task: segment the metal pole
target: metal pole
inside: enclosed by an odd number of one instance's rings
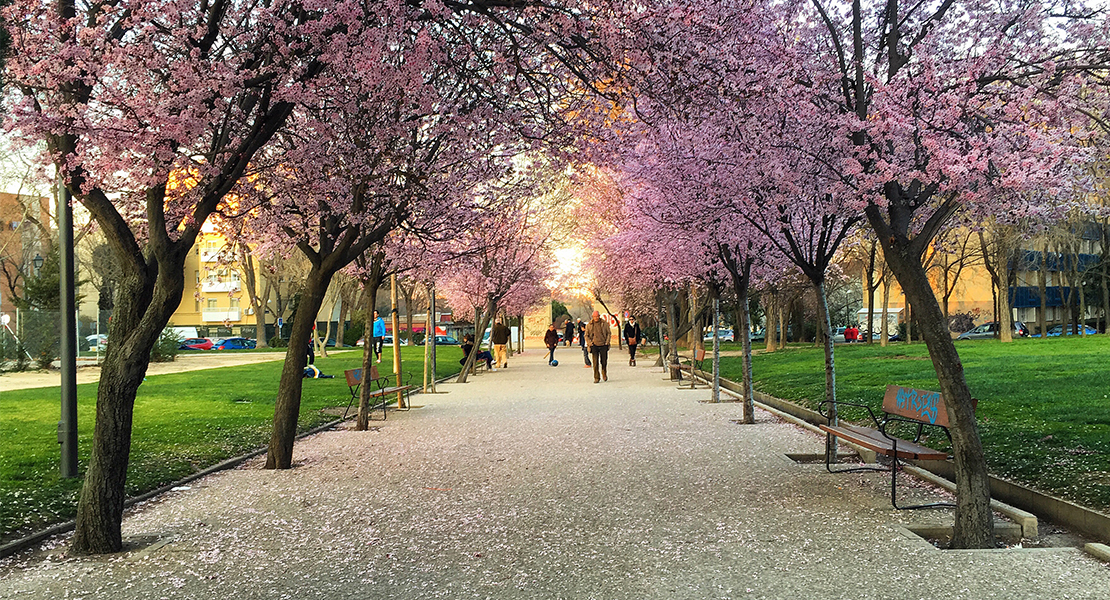
[[[435,288],[433,283],[429,285],[428,293],[429,295],[429,309],[431,325],[431,334],[433,341],[431,350],[430,365],[430,389],[431,393],[437,393],[435,385],[436,384],[437,348],[435,341],[437,320],[436,315]]]
[[[61,476],[67,478],[78,476],[77,449],[76,344],[76,322],[73,230],[72,225],[72,197],[68,188],[64,188],[58,208],[60,259],[60,283],[61,305],[60,324],[62,336],[60,353],[61,369],[61,418],[58,428],[58,438],[61,445]]]

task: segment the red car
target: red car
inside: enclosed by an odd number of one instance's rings
[[[179,348],[181,350],[208,350],[212,349],[214,345],[211,339],[205,338],[190,338],[183,340]]]

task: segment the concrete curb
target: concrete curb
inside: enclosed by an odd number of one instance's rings
[[[1110,546],[1099,543],[1089,543],[1084,546],[1083,550],[1093,557],[1104,562],[1110,563]]]

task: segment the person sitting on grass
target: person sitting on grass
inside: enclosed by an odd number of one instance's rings
[[[463,358],[459,361],[461,365],[465,365],[471,353],[474,349],[474,337],[470,334],[466,334],[460,346],[464,354]],[[492,366],[493,358],[490,352],[485,350],[479,350],[476,356],[476,360],[484,360],[488,370],[497,370]]]

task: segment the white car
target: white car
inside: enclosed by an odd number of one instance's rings
[[[729,329],[719,329],[718,333],[720,341],[725,341],[730,342],[734,341],[734,334],[733,330]],[[704,335],[703,341],[713,341],[713,334],[714,333],[710,332]]]
[[[108,336],[105,334],[94,334],[86,337],[90,350],[95,350],[99,347],[101,350],[107,344]]]

